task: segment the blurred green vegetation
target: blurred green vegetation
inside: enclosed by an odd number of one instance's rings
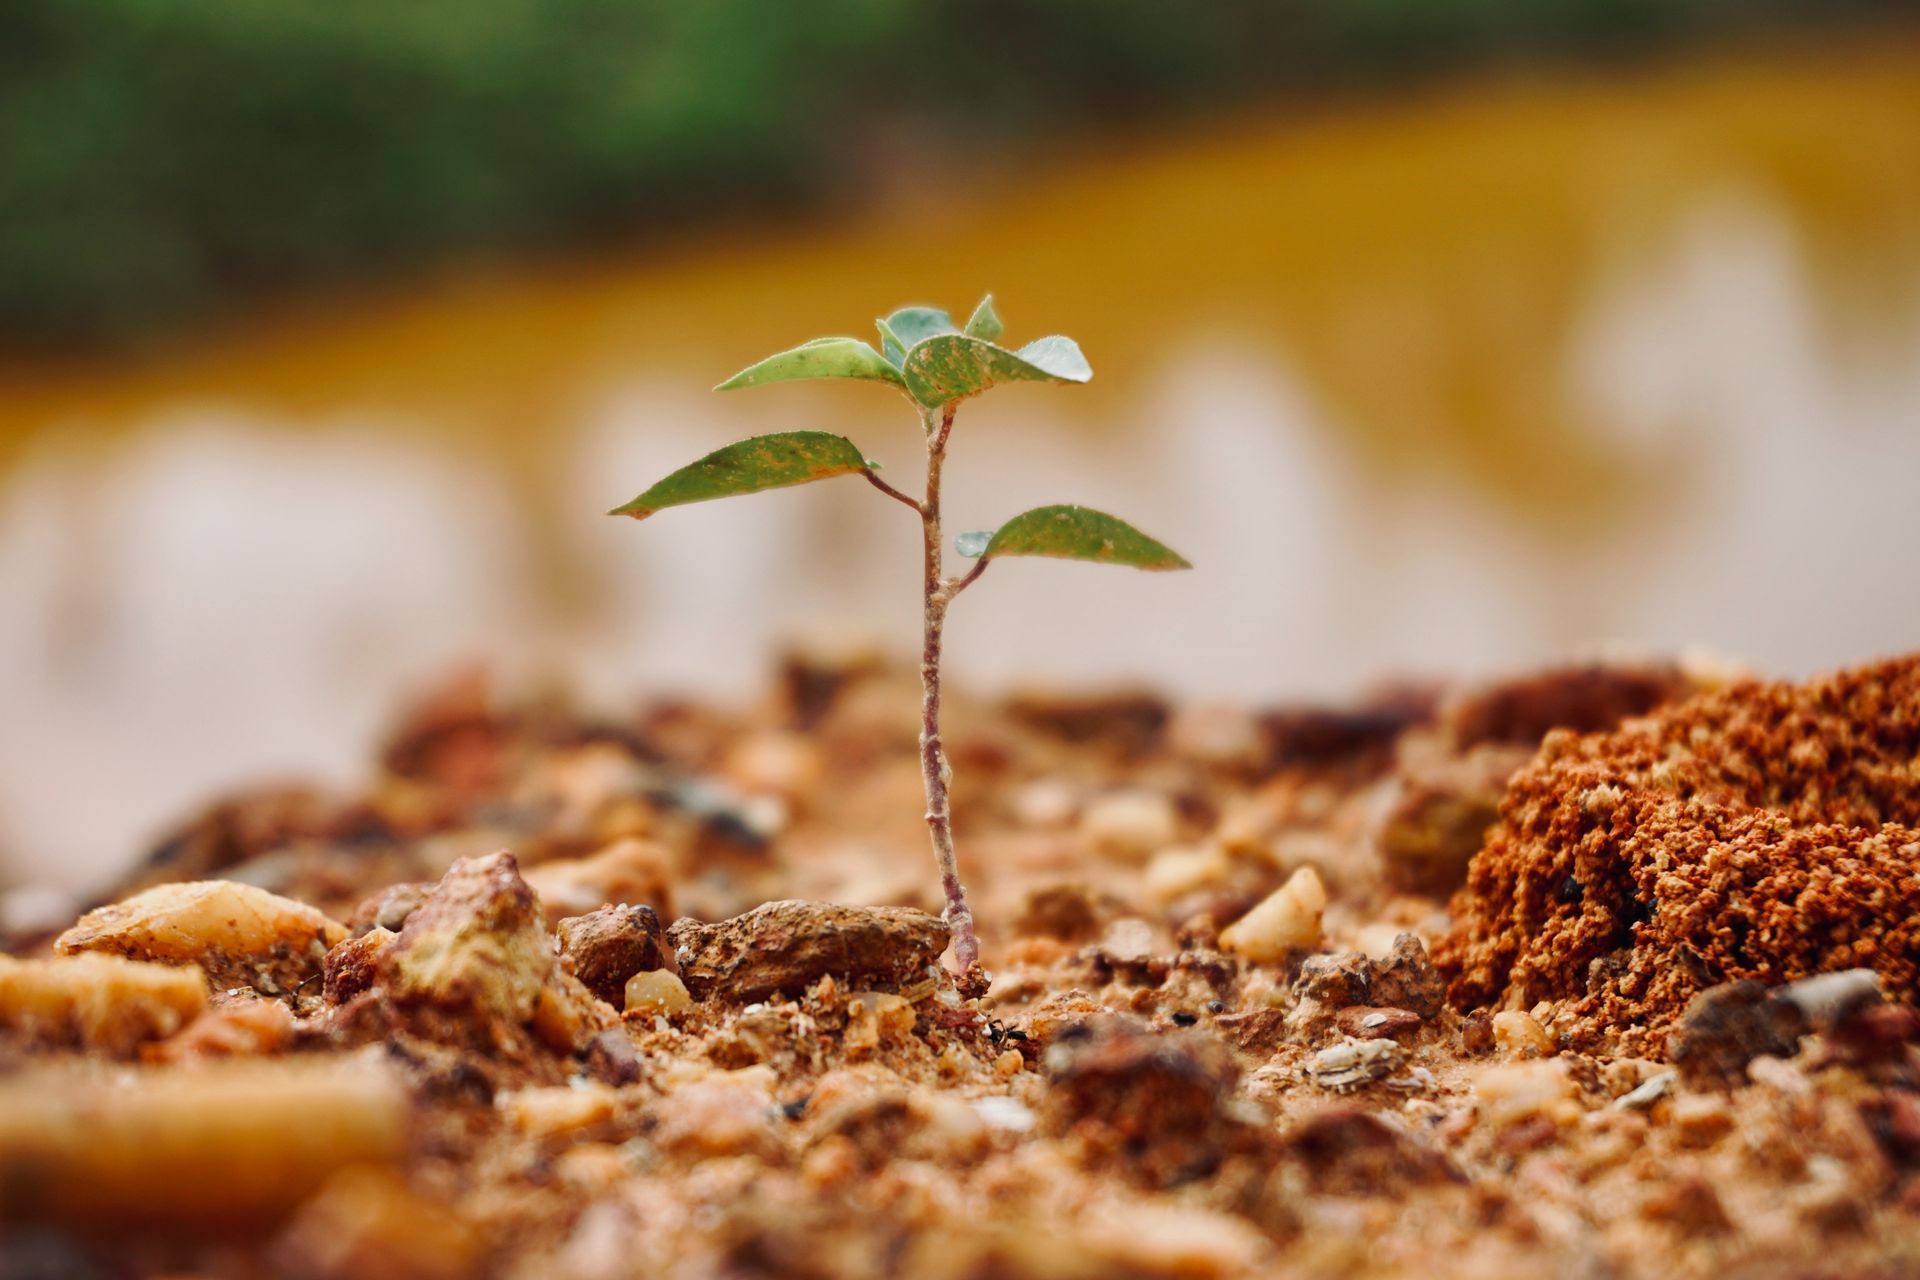
[[[1901,7],[1883,0],[1265,0],[813,0],[804,4],[702,0],[9,0],[0,5],[0,336],[49,343],[124,340],[284,286],[416,267],[462,252],[563,244],[740,212],[856,199],[880,170],[925,149],[906,173],[931,180],[948,161],[989,158],[1018,146],[1269,94],[1388,84],[1494,57],[1615,55],[1727,34],[1870,18]]]

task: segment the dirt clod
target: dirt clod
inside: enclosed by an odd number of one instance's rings
[[[748,1003],[781,993],[798,996],[821,977],[832,976],[857,989],[897,989],[924,981],[949,941],[948,926],[936,916],[906,908],[852,907],[794,900],[769,902],[741,916],[710,924],[688,919],[677,920],[667,932],[686,986],[695,999]]]
[[[1841,968],[1872,967],[1892,992],[1912,993],[1920,977],[1920,794],[1911,771],[1920,751],[1920,656],[1855,669],[1806,684],[1746,682],[1672,706],[1593,736],[1550,735],[1535,762],[1515,777],[1453,913],[1458,924],[1436,953],[1454,1002],[1467,1008],[1509,1000],[1523,1008],[1543,999],[1570,1001],[1568,1032],[1579,1043],[1616,1035],[1629,1050],[1658,1052],[1690,999],[1715,983],[1744,980],[1779,983]]]

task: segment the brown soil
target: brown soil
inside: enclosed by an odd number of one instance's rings
[[[1569,1032],[1584,1045],[1612,1035],[1633,1051],[1655,1053],[1688,1001],[1712,983],[1748,978],[1774,984],[1830,970],[1864,967],[1879,969],[1891,993],[1910,1002],[1920,993],[1920,660],[1906,657],[1804,684],[1748,683],[1627,723],[1611,734],[1550,736],[1534,763],[1511,781],[1495,827],[1452,908],[1457,925],[1436,950],[1456,1004],[1528,1007],[1541,1000],[1571,1000]]]
[[[1355,709],[1177,708],[1147,695],[954,702],[949,723],[959,844],[993,980],[979,996],[937,963],[947,939],[920,810],[913,675],[878,663],[793,662],[765,704],[739,714],[675,703],[609,722],[546,704],[499,705],[476,680],[453,684],[406,717],[360,795],[281,790],[226,801],[163,844],[107,901],[141,897],[65,939],[16,939],[0,962],[0,1275],[613,1280],[619,1277],[1092,1277],[1887,1276],[1920,1272],[1920,1018],[1880,999],[1869,973],[1770,988],[1812,970],[1870,965],[1890,995],[1913,996],[1913,837],[1919,660],[1888,664],[1797,691],[1665,667],[1567,669],[1474,690],[1396,690]],[[1675,1077],[1660,1030],[1696,989],[1750,975],[1705,993],[1679,1026]],[[1616,728],[1614,722],[1705,687],[1706,696]],[[237,879],[266,892],[176,886]]]

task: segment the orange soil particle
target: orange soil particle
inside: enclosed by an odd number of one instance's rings
[[[1541,1000],[1569,1001],[1564,1025],[1575,1044],[1613,1035],[1639,1052],[1660,1052],[1665,1033],[1692,996],[1717,982],[1751,977],[1771,984],[1853,966],[1876,968],[1893,998],[1914,1003],[1920,974],[1920,656],[1850,670],[1809,684],[1744,683],[1678,704],[1604,734],[1549,736],[1534,763],[1513,778],[1495,825],[1452,906],[1456,926],[1435,953],[1456,1005],[1528,1007]]]

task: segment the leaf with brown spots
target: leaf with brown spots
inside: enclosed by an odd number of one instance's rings
[[[1192,568],[1186,558],[1122,520],[1098,511],[1074,505],[1056,505],[1032,509],[1004,523],[977,553],[984,558],[1015,555],[1055,557],[1125,565],[1148,570],[1171,570]],[[962,554],[972,554],[979,535],[963,535],[955,541]]]
[[[873,466],[848,439],[826,432],[800,431],[754,437],[724,447],[662,479],[633,500],[608,513],[642,519],[664,508],[801,484],[845,474],[867,471]]]

